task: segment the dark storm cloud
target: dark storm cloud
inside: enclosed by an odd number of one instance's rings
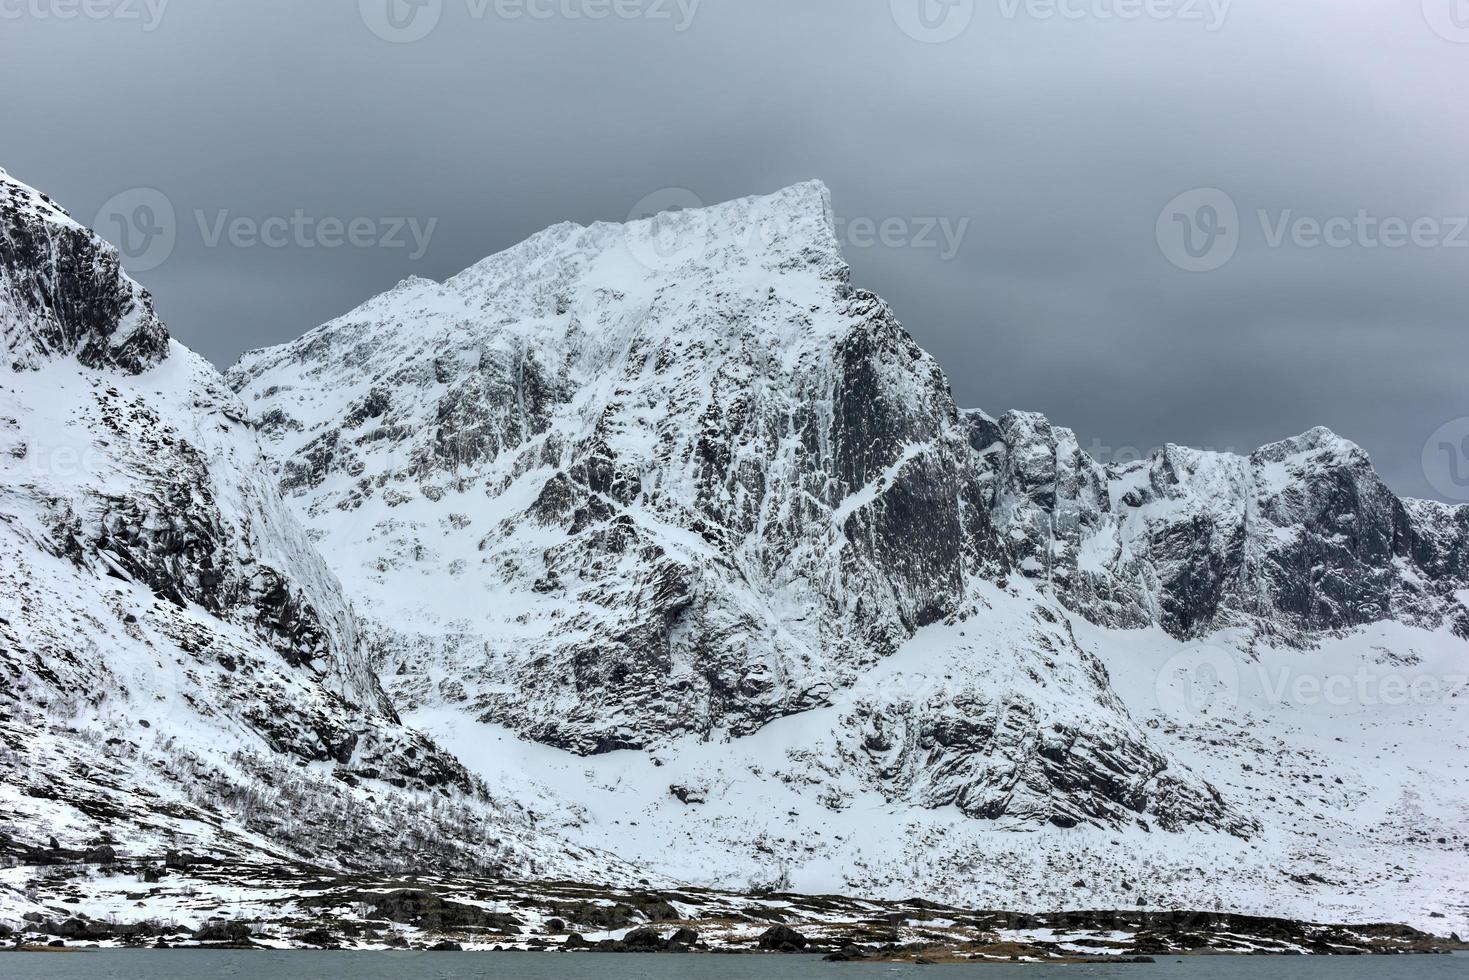
[[[831,185],[857,281],[880,292],[947,369],[961,402],[996,412],[1015,407],[1045,411],[1101,454],[1127,456],[1169,442],[1242,450],[1322,424],[1362,442],[1398,490],[1444,497],[1444,472],[1423,473],[1424,443],[1443,422],[1467,415],[1469,249],[1455,245],[1452,219],[1469,214],[1468,141],[1459,104],[1469,76],[1469,33],[1452,18],[1452,0],[1296,0],[925,0],[841,0],[392,0],[351,1],[0,0],[0,75],[7,97],[0,123],[0,165],[51,193],[87,222],[107,203],[141,235],[172,209],[174,241],[140,271],[176,336],[224,366],[246,349],[288,340],[411,274],[441,279],[557,220],[621,220],[649,192],[682,186],[710,203],[818,176]],[[1373,246],[1385,219],[1420,222],[1414,242]],[[1218,189],[1238,216],[1205,211],[1204,188]],[[939,247],[921,247],[919,231],[935,219]],[[1184,221],[1199,259],[1179,252]],[[1171,260],[1214,266],[1188,273]]]

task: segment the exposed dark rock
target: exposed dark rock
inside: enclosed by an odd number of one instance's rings
[[[73,221],[51,201],[8,178],[0,177],[0,305],[26,317],[26,329],[4,332],[10,369],[30,370],[52,356],[74,356],[84,366],[95,369],[112,368],[136,375],[160,363],[168,354],[168,334],[155,315],[150,294],[123,275],[117,250]]]
[[[622,945],[629,951],[660,951],[666,948],[667,943],[658,930],[651,928],[639,928],[628,933],[621,941]]]
[[[249,924],[243,922],[216,920],[208,923],[194,933],[193,939],[200,943],[240,946],[249,945],[251,932]]]
[[[787,952],[796,952],[806,949],[809,943],[806,937],[788,926],[778,925],[765,931],[758,939],[758,949]]]
[[[412,890],[400,890],[371,899],[375,904],[370,917],[410,925],[433,932],[453,932],[474,929],[505,935],[515,935],[520,933],[523,922],[512,914],[492,912],[476,907],[447,900],[432,892]]]
[[[50,926],[47,930],[55,935],[78,942],[94,942],[112,938],[113,930],[108,924],[81,918],[73,918]]]
[[[1464,560],[1469,508],[1400,500],[1386,487],[1361,449],[1322,428],[1263,448],[1247,457],[1166,446],[1141,460],[1105,466],[1089,457],[1073,434],[1038,415],[1016,412],[995,422],[973,421],[974,443],[991,441],[981,484],[1015,566],[1082,615],[1102,625],[1128,628],[1156,623],[1182,639],[1203,635],[1227,626],[1257,626],[1288,639],[1390,619],[1435,627],[1462,614],[1452,595],[1469,577]]]

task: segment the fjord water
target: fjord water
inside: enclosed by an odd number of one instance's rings
[[[1433,956],[1285,957],[1216,956],[1160,959],[1156,964],[1114,965],[970,964],[938,967],[888,963],[828,963],[811,956],[658,956],[587,954],[174,951],[80,951],[73,953],[0,954],[0,979],[53,980],[195,980],[200,976],[313,980],[599,980],[869,980],[935,973],[948,978],[1047,980],[1053,978],[1143,977],[1164,980],[1443,980],[1469,977],[1469,955]]]

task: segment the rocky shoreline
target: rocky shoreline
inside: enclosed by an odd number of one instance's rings
[[[917,899],[894,901],[772,893],[744,894],[692,888],[604,887],[567,882],[524,882],[431,875],[342,875],[300,865],[230,863],[172,853],[149,859],[121,860],[111,853],[59,854],[47,864],[18,864],[0,870],[0,943],[9,950],[58,951],[92,948],[319,950],[423,952],[490,951],[631,954],[805,954],[836,961],[956,962],[1150,962],[1154,957],[1193,955],[1346,955],[1448,953],[1469,948],[1459,941],[1392,924],[1316,924],[1271,917],[1180,910],[1082,911],[1036,914],[964,909]]]

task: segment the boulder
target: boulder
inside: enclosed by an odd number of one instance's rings
[[[765,950],[787,952],[794,952],[804,950],[809,944],[807,937],[785,925],[778,925],[769,929],[760,936],[758,942],[758,948]]]
[[[645,927],[630,931],[621,941],[624,948],[629,951],[644,952],[664,950],[667,945],[666,941],[656,929]]]
[[[113,930],[108,924],[79,917],[74,917],[52,927],[48,930],[61,937],[86,942],[103,940],[112,938]]]
[[[204,943],[234,945],[245,945],[249,943],[251,931],[248,923],[216,920],[208,923],[196,932],[193,937],[197,942]]]
[[[431,891],[406,889],[375,897],[375,908],[369,917],[413,926],[432,932],[452,932],[473,929],[483,929],[503,935],[519,935],[521,921],[511,914],[491,912],[475,907],[446,900]]]

